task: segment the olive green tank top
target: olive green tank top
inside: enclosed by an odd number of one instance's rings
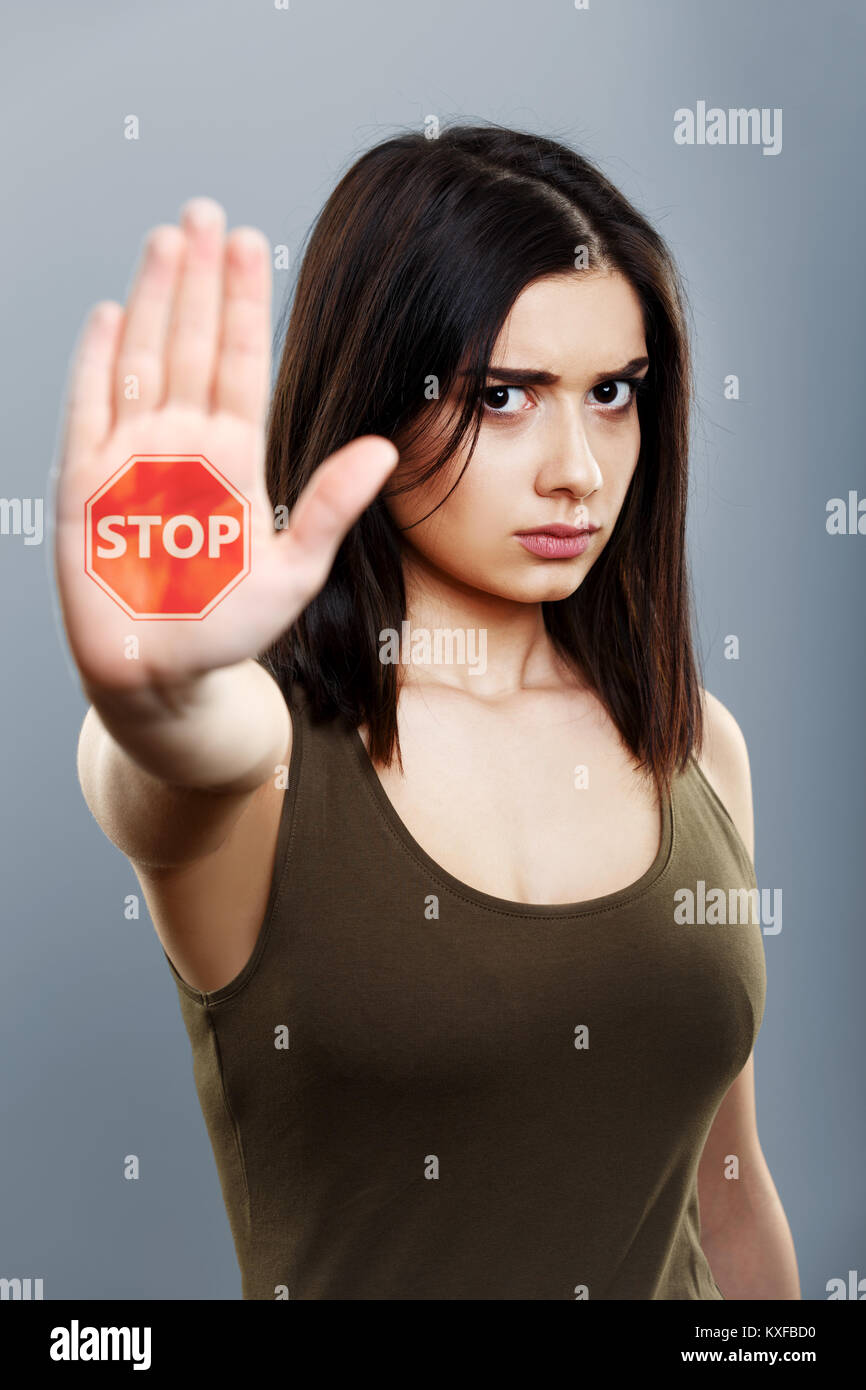
[[[269,900],[253,954],[231,984],[204,994],[183,981],[168,956],[192,1050],[194,1077],[216,1162],[247,1299],[455,1300],[722,1299],[701,1247],[696,1168],[721,1099],[749,1058],[763,1014],[766,980],[761,924],[741,906],[756,886],[753,864],[733,821],[693,758],[663,801],[660,846],[652,866],[629,887],[577,905],[522,905],[471,888],[444,870],[414,840],[385,793],[357,730],[340,718],[314,724],[301,689],[292,688],[293,744]],[[740,904],[739,914],[706,910],[714,889]]]

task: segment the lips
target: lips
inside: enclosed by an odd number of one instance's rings
[[[574,558],[584,553],[590,543],[592,534],[599,528],[594,525],[575,527],[556,523],[540,528],[516,533],[516,537],[524,549],[541,558],[549,560]]]
[[[585,534],[591,534],[599,528],[591,523],[581,527],[575,527],[558,523],[554,523],[542,527],[526,530],[516,533],[519,536],[548,535],[561,538],[570,538]]]

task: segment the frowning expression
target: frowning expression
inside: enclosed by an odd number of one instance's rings
[[[522,602],[555,601],[574,592],[608,543],[638,461],[641,440],[636,397],[649,368],[641,301],[628,280],[618,273],[575,272],[541,278],[527,286],[516,299],[494,349],[485,391],[483,425],[469,465],[455,490],[450,491],[466,459],[469,444],[432,479],[387,501],[413,566],[466,586]],[[400,482],[417,470],[418,449],[412,459],[401,459],[392,481]],[[447,423],[456,413],[456,397],[438,403]]]

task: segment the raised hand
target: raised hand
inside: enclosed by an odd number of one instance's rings
[[[180,225],[159,225],[149,233],[126,307],[108,300],[95,305],[82,330],[70,371],[55,496],[55,558],[62,613],[73,654],[87,686],[116,691],[169,686],[258,654],[289,626],[325,583],[341,539],[381,487],[399,457],[393,443],[372,434],[350,442],[321,463],[293,509],[287,527],[277,531],[264,477],[265,423],[270,383],[270,248],[261,231],[243,226],[226,235],[224,211],[210,199],[194,199],[184,207]],[[246,576],[204,619],[133,619],[85,571],[85,502],[126,460],[135,455],[202,455],[251,502],[251,568]]]

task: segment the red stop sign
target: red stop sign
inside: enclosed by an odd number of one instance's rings
[[[202,455],[134,455],[85,502],[85,570],[134,619],[189,619],[205,617],[250,571],[250,502]]]

